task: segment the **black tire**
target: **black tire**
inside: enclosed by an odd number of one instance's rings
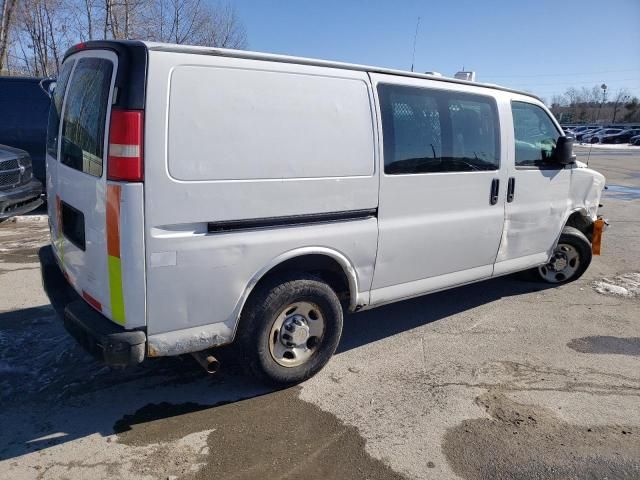
[[[321,279],[315,276],[301,273],[279,278],[258,286],[252,293],[245,306],[241,315],[238,334],[236,341],[243,363],[254,376],[266,383],[283,386],[297,384],[313,376],[326,365],[336,350],[341,337],[343,322],[343,310],[337,295],[331,287]],[[286,307],[297,302],[308,302],[317,305],[324,322],[324,330],[321,337],[314,346],[313,354],[302,364],[297,366],[283,366],[276,361],[270,350],[271,330],[276,320]]]
[[[581,277],[590,265],[592,258],[592,249],[591,244],[587,237],[579,230],[573,227],[565,226],[560,236],[556,250],[563,245],[568,245],[574,248],[577,252],[579,257],[577,269],[570,274],[566,276],[559,273],[557,278],[552,282],[543,274],[542,269],[547,267],[549,264],[531,270],[537,280],[547,283],[558,284],[562,284],[574,281]]]

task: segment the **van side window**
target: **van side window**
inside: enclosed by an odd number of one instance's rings
[[[500,164],[499,147],[499,124],[495,101],[491,97],[460,92],[381,84],[378,88],[381,106],[384,143],[384,169],[386,174],[406,174],[444,172],[485,171],[498,169]]]
[[[52,157],[57,157],[58,139],[60,120],[60,116],[64,95],[73,66],[75,62],[71,60],[65,63],[58,77],[56,85],[52,96],[48,119],[47,132],[47,151]]]
[[[523,102],[512,101],[512,108],[515,142],[515,167],[546,167],[561,168],[558,164],[551,161],[553,153],[557,140],[561,134],[557,129],[547,113],[539,106]]]
[[[64,113],[62,132],[61,162],[70,167],[98,177],[102,176],[103,164],[103,152],[106,115],[108,104],[113,65],[109,60],[97,58],[84,58],[79,60],[73,73],[68,90]]]

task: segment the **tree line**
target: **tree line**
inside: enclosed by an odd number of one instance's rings
[[[580,88],[568,88],[564,94],[551,97],[550,107],[552,112],[561,123],[625,123],[632,122],[636,123],[640,122],[640,100],[625,88],[621,88],[613,92],[609,92],[600,85],[596,85],[591,88],[584,87]]]
[[[217,0],[0,0],[0,75],[56,76],[65,52],[69,47],[77,43],[92,40],[117,39],[132,39],[227,48],[244,49],[247,45],[246,31],[234,8],[230,5]]]

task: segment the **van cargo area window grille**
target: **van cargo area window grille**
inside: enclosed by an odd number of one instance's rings
[[[65,237],[77,247],[84,251],[86,247],[85,242],[85,222],[83,213],[64,202],[61,202],[62,215],[62,230]]]
[[[315,224],[359,220],[377,217],[377,209],[365,209],[363,210],[354,210],[313,214],[273,217],[239,220],[233,220],[214,222],[208,222],[208,233],[219,233],[243,230],[262,229],[280,227],[310,225]]]

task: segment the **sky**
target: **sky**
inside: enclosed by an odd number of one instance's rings
[[[476,71],[476,80],[528,91],[548,99],[572,86],[579,88],[607,84],[609,97],[624,87],[640,98],[640,0],[406,0],[231,0],[246,28],[250,50],[333,60],[407,70],[411,68],[416,22],[420,16],[415,53],[415,71],[437,71],[448,77],[462,69]]]

